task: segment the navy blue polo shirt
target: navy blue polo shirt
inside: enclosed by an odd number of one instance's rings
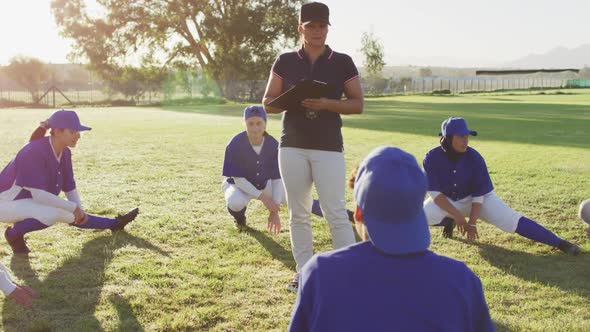
[[[485,195],[493,190],[493,185],[488,172],[486,164],[482,156],[474,149],[470,147],[456,160],[450,160],[440,146],[429,151],[425,156],[423,162],[423,166],[427,176],[428,184],[428,191],[437,191],[442,193],[447,197],[454,201],[460,200],[468,196],[476,197]]]
[[[45,137],[29,143],[19,151],[14,161],[16,169],[16,185],[23,187],[28,187],[43,190],[58,196],[61,191],[68,192],[76,188],[73,171],[71,157],[71,152],[69,148],[64,148],[59,163],[56,159],[49,141],[51,137]],[[32,198],[30,192],[26,190],[22,190],[15,199]]]
[[[481,280],[462,262],[427,251],[405,255],[388,255],[381,252],[369,240],[334,251],[316,255],[302,267],[299,289],[289,328],[290,331],[470,331],[484,332],[495,330],[484,296]]]
[[[226,177],[241,177],[246,179],[259,190],[263,190],[266,186],[268,180],[281,179],[278,164],[278,143],[276,139],[265,132],[264,142],[260,154],[257,154],[249,141],[246,130],[234,136],[226,146],[222,175]],[[228,179],[228,182],[233,183],[233,179]]]
[[[298,52],[285,53],[279,56],[272,67],[272,72],[283,80],[283,93],[302,80],[308,79],[326,82],[330,88],[323,97],[340,100],[343,95],[345,83],[357,77],[358,71],[350,56],[342,53],[335,52],[327,45],[325,51],[312,66],[302,47]],[[283,112],[282,120],[281,147],[286,147],[343,152],[343,140],[341,131],[342,121],[340,114],[327,111],[306,111],[302,106],[300,109]]]

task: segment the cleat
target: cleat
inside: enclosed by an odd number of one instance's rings
[[[12,237],[8,235],[9,231],[13,228],[12,227],[8,227],[5,231],[4,235],[6,240],[11,247],[13,251],[14,254],[20,254],[25,255],[29,253],[30,251],[23,236],[16,236]]]
[[[574,256],[580,255],[581,251],[580,247],[568,241],[564,240],[556,247],[560,250],[565,253]]]
[[[126,214],[121,216],[122,215],[120,215],[115,218],[116,222],[115,226],[110,229],[114,232],[121,231],[125,228],[125,226],[136,218],[139,212],[139,208],[135,208]]]
[[[453,232],[455,228],[456,224],[455,221],[449,218],[446,218],[442,220],[444,221],[445,220],[451,221],[444,226],[442,233],[443,238],[447,238],[452,239],[453,237]]]

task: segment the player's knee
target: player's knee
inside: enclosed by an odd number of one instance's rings
[[[242,199],[235,198],[231,198],[227,201],[227,205],[228,209],[229,209],[236,212],[243,210],[246,206],[247,205],[247,201]]]

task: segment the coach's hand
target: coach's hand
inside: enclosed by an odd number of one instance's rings
[[[7,296],[17,303],[27,308],[32,308],[32,299],[38,297],[37,293],[29,287],[25,286],[16,285],[16,289],[11,293]]]
[[[258,198],[258,199],[263,202],[263,203],[269,212],[274,213],[278,213],[280,209],[280,206],[271,199],[273,198],[269,196],[262,192]]]
[[[279,234],[281,229],[281,223],[279,214],[278,213],[270,213],[268,219],[268,231],[272,234]]]
[[[79,225],[85,224],[88,220],[88,217],[84,210],[83,210],[78,206],[74,212],[74,218],[75,216],[74,224]]]
[[[304,99],[301,104],[304,107],[315,111],[326,110],[328,109],[328,105],[330,101],[328,98],[320,98],[316,99]]]

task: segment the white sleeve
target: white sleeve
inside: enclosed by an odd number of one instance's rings
[[[81,209],[83,209],[81,199],[76,189],[74,189],[70,191],[65,193],[66,197],[67,197],[68,201],[76,203],[80,208]]]
[[[23,188],[30,191],[33,199],[33,201],[40,203],[40,204],[52,206],[58,208],[69,211],[73,213],[76,209],[78,205],[74,202],[68,201],[63,199],[44,190],[26,187]]]
[[[427,194],[434,200],[437,196],[441,194],[441,192],[437,191],[428,191]]]
[[[243,191],[257,198],[259,197],[262,192],[262,191],[259,190],[251,183],[246,179],[242,177],[233,177],[236,186]]]
[[[484,200],[484,196],[475,196],[477,197],[472,197],[472,203],[478,203],[483,204]]]
[[[272,190],[272,198],[275,203],[280,205],[284,200],[284,191],[285,193],[284,187],[282,181],[282,179],[274,179],[276,180],[271,180]]]
[[[5,295],[9,295],[11,293],[16,289],[16,287],[4,265],[0,264],[0,289]]]

